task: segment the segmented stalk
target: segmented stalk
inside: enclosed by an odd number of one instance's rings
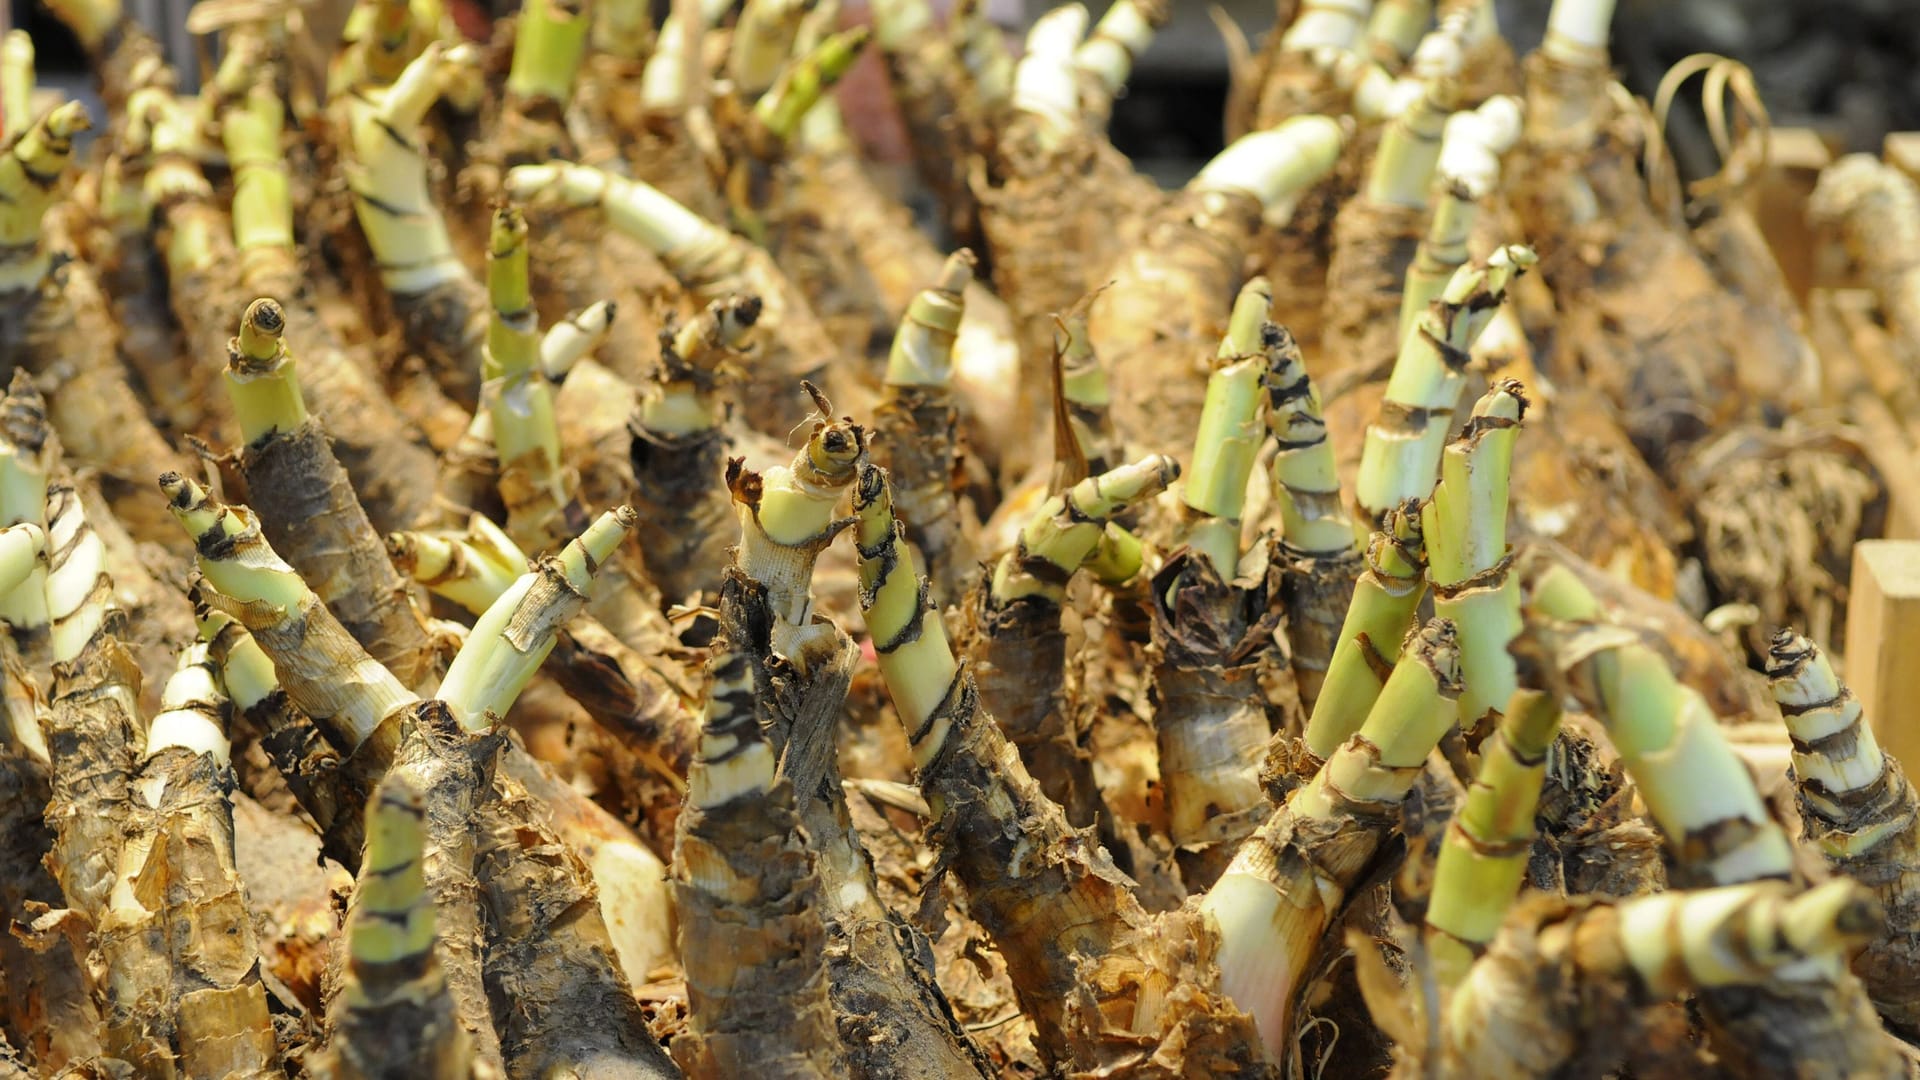
[[[1171,19],[1172,5],[1166,0],[1116,0],[1094,26],[1086,38],[1074,51],[1073,62],[1081,77],[1080,94],[1082,111],[1103,124],[1140,56],[1151,46],[1155,33]]]
[[[49,539],[54,547],[46,583],[51,607],[63,619],[52,650],[51,709],[43,719],[45,756],[50,763],[51,790],[45,817],[54,834],[47,864],[58,880],[68,905],[99,925],[109,909],[123,833],[122,813],[131,795],[130,782],[146,730],[138,709],[139,670],[118,635],[125,625],[99,543],[91,541],[80,499],[63,497],[50,503]]]
[[[579,476],[563,464],[552,386],[541,371],[539,320],[532,298],[526,218],[517,208],[506,204],[494,212],[488,252],[488,284],[491,307],[481,398],[490,416],[492,438],[500,469],[499,488],[508,512],[507,530],[519,545],[530,551],[552,550],[576,529],[569,519],[580,512],[573,504]]]
[[[601,300],[570,314],[564,319],[550,326],[541,339],[539,350],[539,366],[541,373],[549,382],[561,384],[577,363],[592,354],[605,341],[614,321],[617,309],[612,301]]]
[[[751,362],[750,338],[762,308],[756,296],[745,295],[716,300],[663,341],[661,371],[652,392],[644,395],[629,424],[635,505],[640,517],[636,530],[649,569],[664,597],[676,602],[697,592],[716,597],[734,539],[731,499],[721,483],[732,442],[722,425],[728,408],[724,392],[738,381],[740,365]]]
[[[476,616],[484,613],[496,600],[519,580],[530,560],[504,531],[483,515],[471,515],[466,531],[402,532],[389,535],[386,540],[388,556],[398,571]]]
[[[797,135],[802,120],[850,69],[861,54],[870,37],[870,30],[860,27],[830,35],[781,69],[778,80],[756,102],[753,112],[765,135],[783,142]]]
[[[1701,694],[1676,680],[1663,656],[1628,630],[1577,621],[1570,630],[1529,627],[1515,647],[1536,651],[1540,669],[1556,692],[1569,693],[1602,722],[1646,805],[1679,858],[1683,875],[1713,884],[1730,884],[1793,874],[1792,849]],[[1702,1005],[1717,1051],[1755,1075],[1793,1075],[1800,1060],[1819,1060],[1844,1075],[1890,1075],[1897,1052],[1858,981],[1848,972],[1816,972],[1801,979],[1703,994]],[[1535,593],[1543,614],[1562,619],[1591,620],[1599,608],[1595,599],[1563,572],[1552,589]]]
[[[306,301],[305,271],[296,248],[289,168],[282,142],[285,110],[268,69],[248,71],[245,88],[230,97],[219,115],[221,136],[233,174],[232,223],[242,286],[254,295],[276,297],[288,313],[286,320],[304,362],[299,368],[300,388],[331,437],[333,455],[346,470],[368,519],[380,530],[416,525],[428,515],[436,466],[431,450],[409,434],[410,426],[373,374],[367,358],[343,344]]]
[[[972,655],[983,709],[995,718],[1049,798],[1062,807],[1071,825],[1082,829],[1098,823],[1108,837],[1114,836],[1115,823],[1094,780],[1090,754],[1061,693],[1066,667],[1066,637],[1059,619],[1069,579],[1099,553],[1112,516],[1161,492],[1180,474],[1171,458],[1154,456],[1084,480],[1040,506],[1023,530],[1014,549],[1002,556],[975,603],[976,636]]]
[[[1457,112],[1446,119],[1436,170],[1438,194],[1424,233],[1407,268],[1402,292],[1398,336],[1405,337],[1417,320],[1444,291],[1453,274],[1469,260],[1468,241],[1479,214],[1479,201],[1496,191],[1500,183],[1500,157],[1518,143],[1522,126],[1521,102],[1516,97],[1494,96],[1472,111]]]
[[[556,556],[545,556],[482,613],[449,669],[436,695],[468,730],[479,734],[491,728],[506,712],[553,649],[560,627],[585,608],[594,573],[611,557],[630,532],[636,515],[624,506],[604,514]]]
[[[1086,962],[1100,962],[1145,930],[1148,920],[1104,849],[1091,846],[1069,826],[1060,808],[1045,797],[990,717],[981,711],[971,675],[953,655],[938,612],[930,609],[893,509],[884,469],[865,464],[855,491],[864,612],[881,671],[910,742],[920,785],[935,820],[931,838],[967,889],[972,914],[986,927],[1006,960],[1022,1010],[1033,1019],[1042,1060],[1090,1067],[1117,1056],[1106,1018],[1097,1010],[1072,1009]],[[1123,1016],[1112,1026],[1133,1028]]]
[[[396,771],[383,781],[366,809],[367,841],[346,921],[347,958],[342,985],[333,999],[328,1019],[332,1032],[315,1071],[354,1080],[408,1076],[431,1080],[466,1080],[475,1075],[474,1046],[462,1026],[439,955],[437,912],[424,869],[428,856],[428,806],[419,787],[407,773]]]
[[[1462,267],[1405,338],[1386,389],[1379,420],[1368,427],[1356,484],[1356,503],[1366,523],[1380,523],[1388,509],[1407,499],[1424,499],[1433,487],[1452,413],[1461,390],[1470,348],[1492,317],[1513,279],[1533,265],[1537,257],[1526,247],[1510,246],[1497,250],[1483,266]]]
[[[241,432],[239,463],[268,543],[287,560],[351,635],[406,686],[421,686],[432,679],[436,667],[424,626],[354,490],[349,475],[334,456],[326,429],[309,415],[286,341],[285,311],[272,299],[260,299],[247,306],[238,335],[228,342],[225,382]]]
[[[221,691],[203,643],[185,649],[146,735],[144,752],[128,787],[133,799],[118,823],[125,835],[107,908],[96,926],[95,953],[103,967],[105,1051],[140,1070],[203,1080],[284,1076],[260,971],[260,955],[244,887],[236,867],[234,825],[229,801],[234,785],[226,726],[232,704]],[[145,884],[158,874],[170,887],[157,891]]]
[[[485,294],[455,254],[444,218],[433,199],[428,179],[421,123],[441,93],[442,78],[449,69],[470,62],[467,47],[446,48],[432,41],[388,87],[356,86],[348,99],[347,177],[358,221],[400,316],[409,344],[426,358],[438,383],[459,403],[471,409],[477,402],[481,373],[481,350],[487,324]]]
[[[691,1036],[679,1059],[695,1075],[734,1075],[766,1069],[779,1076],[831,1076],[843,1069],[826,976],[824,928],[818,917],[820,880],[799,826],[791,784],[775,775],[776,759],[758,724],[751,662],[747,654],[722,645],[708,665],[711,680],[699,751],[689,772],[687,806],[679,819],[673,862],[680,954],[687,969]]]
[[[1462,692],[1460,723],[1470,738],[1490,731],[1518,687],[1516,665],[1507,647],[1521,630],[1519,582],[1512,574],[1506,534],[1513,449],[1528,403],[1517,380],[1502,379],[1478,401],[1463,432],[1444,450],[1441,479],[1422,512],[1429,580],[1437,613],[1452,619],[1459,628],[1466,687]]]
[[[760,96],[773,86],[791,52],[802,20],[810,5],[799,0],[747,0],[732,30],[726,69],[736,91],[745,99]]]
[[[263,534],[257,517],[248,507],[224,505],[191,480],[171,473],[160,477],[160,486],[176,519],[195,543],[199,569],[213,589],[209,602],[238,619],[273,659],[280,680],[292,701],[309,714],[342,755],[353,755],[395,714],[417,700],[407,687],[357,643],[292,567],[279,557]]]
[[[1253,1018],[1269,1055],[1283,1061],[1293,1038],[1293,1014],[1303,979],[1313,968],[1316,948],[1399,817],[1399,808],[1438,741],[1454,725],[1460,688],[1459,658],[1454,626],[1437,618],[1407,636],[1403,661],[1396,667],[1364,725],[1242,845],[1233,862],[1202,900],[1200,909],[1219,929],[1220,986]]]
[[[971,78],[963,63],[957,41],[937,28],[930,0],[877,0],[869,4],[874,30],[874,40],[887,69],[893,96],[909,135],[908,142],[919,177],[933,190],[955,234],[966,235],[977,211],[965,174],[965,163],[981,150],[972,137],[981,122],[967,89]],[[950,14],[949,30],[958,30],[962,15],[956,10]]]
[[[19,522],[0,529],[0,596],[28,586],[29,579],[38,574],[43,580],[48,560],[47,533],[40,524],[32,522]],[[44,583],[41,588],[44,597]]]
[[[1435,4],[1430,0],[1385,0],[1375,6],[1367,23],[1364,38],[1367,51],[1376,59],[1384,63],[1397,64],[1412,56],[1433,18]]]
[[[890,473],[895,477],[910,538],[928,568],[935,603],[942,606],[958,598],[973,567],[972,548],[953,483],[958,457],[957,437],[958,411],[951,388],[954,346],[965,311],[964,289],[970,284],[976,260],[972,252],[964,248],[950,257],[938,282],[922,291],[908,308],[890,348],[883,398],[875,413],[875,434]]]
[[[1661,1003],[1688,991],[1739,993],[1754,988],[1801,982],[1817,972],[1839,970],[1846,953],[1871,934],[1880,917],[1870,896],[1855,883],[1841,878],[1807,890],[1779,881],[1759,881],[1719,888],[1659,893],[1615,902],[1538,897],[1519,905],[1486,956],[1476,963],[1439,1018],[1443,1060],[1427,1063],[1442,1076],[1546,1077],[1554,1074],[1600,1033],[1589,1028],[1584,1018],[1628,1006]],[[1796,1049],[1782,1066],[1819,1074],[1829,1064]]]
[[[737,295],[752,295],[762,299],[761,323],[765,329],[766,356],[752,371],[746,400],[748,416],[760,430],[784,432],[775,405],[775,387],[784,390],[796,377],[816,380],[837,350],[797,288],[775,265],[765,250],[704,220],[651,186],[588,166],[557,162],[548,164],[518,166],[509,171],[504,185],[510,197],[528,201],[545,193],[575,207],[599,207],[612,227],[634,238],[654,252],[699,302],[705,303]]]
[[[1273,499],[1280,511],[1283,537],[1279,550],[1285,562],[1281,596],[1287,608],[1290,660],[1301,705],[1310,713],[1317,702],[1340,641],[1340,628],[1351,607],[1356,579],[1364,567],[1354,525],[1341,500],[1335,460],[1322,414],[1319,393],[1306,369],[1300,347],[1283,327],[1277,343],[1270,347],[1261,383],[1267,395],[1266,425],[1278,447],[1271,466]]]
[[[1382,528],[1370,535],[1365,557],[1365,567],[1357,581],[1324,682],[1305,729],[1306,770],[1309,774],[1365,722],[1396,664],[1400,644],[1426,591],[1426,557],[1419,504],[1411,499],[1390,511]]]
[[[1920,842],[1920,806],[1899,762],[1883,754],[1853,692],[1838,680],[1822,650],[1789,628],[1774,635],[1767,659],[1767,671],[1793,743],[1793,766],[1803,838],[1820,852],[1832,869],[1874,890],[1886,912],[1887,922],[1852,962],[1881,1016],[1899,1032],[1920,1030],[1920,1000],[1912,974],[1920,938],[1920,860],[1912,854]]]
[[[1535,832],[1534,821],[1546,772],[1548,754],[1560,726],[1560,705],[1550,694],[1520,689],[1508,704],[1496,730],[1480,747],[1479,769],[1448,826],[1438,857],[1426,914],[1426,942],[1440,985],[1450,987],[1465,977],[1475,958],[1483,953],[1499,931],[1526,875]]]
[[[1279,342],[1278,329],[1265,321],[1273,299],[1266,278],[1254,278],[1240,289],[1225,336],[1218,347],[1193,445],[1191,467],[1186,474],[1181,497],[1186,510],[1183,540],[1196,556],[1209,562],[1214,572],[1227,581],[1235,575],[1240,559],[1240,519],[1247,487],[1261,442],[1261,378],[1265,371],[1266,350]]]
[[[85,106],[78,102],[65,102],[22,130],[0,156],[0,294],[36,288],[50,269],[50,255],[41,240],[41,220],[59,193],[59,186],[73,157],[75,136],[92,128]]]

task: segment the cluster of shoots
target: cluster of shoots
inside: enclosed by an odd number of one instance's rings
[[[1015,49],[979,1],[877,0],[859,27],[831,0],[674,1],[529,0],[484,49],[440,0],[357,0],[350,11],[202,4],[190,21],[222,60],[194,95],[119,0],[56,0],[98,74],[105,116],[38,88],[30,38],[0,41],[0,913],[0,1075],[186,1078],[1060,1076],[1903,1075],[1920,1027],[1920,798],[1843,671],[1900,643],[1831,639],[1847,590],[1831,554],[1902,474],[1777,387],[1775,290],[1734,202],[1686,218],[1655,212],[1608,74],[1608,0],[1557,0],[1541,50],[1517,66],[1484,1],[1309,0],[1236,70],[1227,146],[1175,191],[1139,172],[1106,134],[1175,3],[1139,0],[1040,11]],[[1817,213],[1842,234],[1882,315],[1843,327],[1858,342],[1916,332],[1915,275],[1873,236],[1920,236],[1920,194],[1855,160],[1823,180]],[[914,170],[939,207],[930,231],[873,171],[837,83],[871,50],[893,91]],[[1674,606],[1698,594],[1761,621],[1736,649]],[[1774,553],[1794,564],[1778,595],[1744,595],[1731,569]],[[1729,510],[1687,500],[1746,475],[1766,475]],[[1701,580],[1640,572],[1697,559]]]

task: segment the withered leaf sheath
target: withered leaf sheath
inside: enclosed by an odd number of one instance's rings
[[[433,898],[426,888],[427,808],[422,794],[408,775],[396,772],[383,781],[366,811],[368,841],[347,916],[345,967],[328,1017],[333,1032],[311,1068],[314,1073],[349,1080],[463,1080],[488,1074],[475,1069],[472,1044],[462,1026],[436,949],[437,915]]]
[[[356,640],[409,687],[419,687],[432,676],[432,655],[421,619],[356,494],[348,474],[335,457],[326,431],[318,419],[307,414],[292,369],[296,365],[285,344],[285,313],[276,301],[260,298],[246,308],[239,335],[229,341],[226,376],[247,440],[238,452],[240,466],[247,480],[249,506],[258,514],[267,540],[300,574]],[[286,407],[257,418],[250,406],[254,395],[277,391],[291,399]]]
[[[844,1070],[828,989],[820,878],[798,821],[791,784],[775,775],[776,759],[758,724],[752,663],[747,653],[722,645],[709,663],[710,686],[700,752],[690,771],[688,801],[679,821],[672,870],[681,959],[687,970],[691,1033],[674,1043],[675,1057],[691,1076],[715,1078],[761,1072],[780,1077],[830,1077]]]
[[[1909,1035],[1920,1029],[1920,983],[1914,968],[1920,961],[1920,803],[1899,762],[1882,753],[1851,689],[1839,682],[1826,658],[1810,640],[1784,628],[1773,637],[1766,666],[1793,741],[1793,769],[1803,836],[1834,870],[1871,888],[1885,909],[1886,926],[1868,941],[1852,964],[1881,1015],[1896,1031]]]
[[[64,942],[44,950],[33,949],[13,934],[0,944],[6,1022],[16,1044],[47,1070],[96,1056],[99,1052],[98,1015],[74,947]],[[48,764],[29,752],[18,737],[8,737],[0,751],[0,912],[21,923],[31,923],[27,903],[62,907],[61,889],[45,864],[54,836],[44,813],[49,805]],[[8,726],[40,731],[48,707],[11,638],[0,634],[0,678],[4,678]]]
[[[48,864],[61,885],[68,906],[98,923],[105,914],[114,881],[135,750],[143,742],[145,726],[137,712],[141,673],[118,636],[126,619],[114,602],[112,585],[98,547],[75,543],[57,551],[49,575],[49,594],[70,589],[82,599],[69,621],[73,634],[53,654],[52,708],[46,718],[45,736],[51,763],[51,788],[46,817],[55,834]],[[79,499],[63,501],[63,514],[85,516]],[[50,531],[65,531],[65,522],[50,521]]]
[[[1283,562],[1268,556],[1250,580],[1226,581],[1210,560],[1190,549],[1174,554],[1153,579],[1153,719],[1160,749],[1160,771],[1168,790],[1172,832],[1186,885],[1192,892],[1207,889],[1226,867],[1240,843],[1264,821],[1272,810],[1258,780],[1259,764],[1270,733],[1260,676],[1273,659],[1273,640],[1283,609],[1270,601],[1281,589]]]
[[[815,856],[814,871],[819,877],[819,917],[826,929],[829,992],[849,1073],[859,1078],[956,1078],[992,1076],[988,1060],[958,1021],[932,970],[932,951],[925,934],[881,901],[872,862],[853,826],[840,779],[833,740],[858,651],[842,633],[829,660],[822,658],[805,672],[773,651],[772,634],[778,620],[767,601],[767,590],[735,567],[723,582],[720,607],[723,641],[748,656],[758,723],[781,759],[780,779],[791,784],[803,831]]]
[[[283,1076],[260,972],[260,956],[246,894],[236,866],[231,796],[235,784],[225,730],[231,704],[220,691],[202,643],[188,647],[148,732],[145,753],[130,786],[131,800],[120,816],[124,839],[108,910],[95,927],[96,963],[102,968],[106,1051],[144,1073],[207,1080],[232,1077],[254,1080]]]

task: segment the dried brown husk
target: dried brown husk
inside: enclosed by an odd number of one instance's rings
[[[1259,205],[1250,196],[1220,192],[1177,194],[1145,222],[1141,240],[1108,271],[1115,283],[1096,296],[1089,314],[1089,334],[1095,352],[1109,368],[1113,389],[1112,421],[1130,456],[1146,452],[1162,452],[1178,457],[1190,451],[1191,432],[1196,430],[1213,357],[1236,290],[1243,281],[1243,260],[1259,219]]]

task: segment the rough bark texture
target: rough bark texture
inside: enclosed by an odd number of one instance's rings
[[[96,956],[103,970],[105,1050],[143,1073],[209,1080],[233,1077],[257,1080],[282,1075],[259,964],[260,956],[246,894],[236,867],[230,798],[235,782],[231,768],[210,756],[170,747],[142,764],[135,782],[137,792],[118,825],[126,834],[126,851],[140,862],[121,862],[125,886],[96,928]]]
[[[0,944],[0,971],[4,971],[4,998],[7,1029],[12,1041],[48,1071],[85,1060],[99,1053],[98,1016],[72,943],[60,938],[37,949],[10,933]],[[60,888],[43,864],[54,839],[41,814],[50,799],[46,769],[11,745],[0,753],[0,913],[23,926],[34,921],[28,903],[62,908]]]
[[[481,356],[490,310],[485,289],[471,277],[461,276],[417,294],[394,294],[391,299],[408,345],[423,358],[435,382],[456,403],[470,411],[478,406],[482,371]]]
[[[275,432],[241,451],[240,460],[248,482],[248,505],[259,515],[264,533],[276,552],[296,569],[358,643],[409,687],[420,687],[430,676],[434,661],[422,621],[411,605],[408,589],[389,558],[382,537],[374,529],[353,488],[349,475],[333,455],[326,432],[311,418],[293,432]]]
[[[491,798],[478,812],[476,873],[487,918],[485,982],[509,1075],[548,1076],[563,1072],[587,1080],[673,1076],[676,1071],[649,1031],[613,949],[588,868],[547,821],[547,811],[515,781],[500,774]]]
[[[1406,271],[1418,246],[1427,215],[1426,210],[1394,204],[1376,205],[1361,196],[1350,200],[1333,219],[1331,256],[1327,264],[1321,345],[1316,354],[1325,360],[1324,373],[1315,374],[1330,398],[1338,396],[1342,388],[1357,382],[1379,381],[1389,376],[1399,350],[1399,313]]]
[[[97,922],[104,914],[115,877],[122,829],[120,818],[127,800],[136,749],[144,742],[144,725],[135,711],[141,673],[114,633],[124,620],[110,612],[109,620],[71,663],[55,665],[52,707],[45,732],[52,763],[50,796],[46,816],[54,835],[49,862],[70,907]]]
[[[783,759],[779,775],[793,785],[802,827],[817,858],[830,994],[850,1074],[872,1080],[946,1079],[991,1076],[989,1062],[960,1025],[934,977],[932,951],[925,934],[881,903],[871,860],[853,829],[835,758],[833,740],[856,653],[844,638],[808,679],[800,677],[792,664],[770,653],[772,615],[761,587],[730,569],[722,596],[722,628],[732,645],[752,657],[761,722]]]
[[[890,388],[875,415],[875,451],[893,478],[897,511],[922,559],[922,567],[940,607],[960,599],[971,576],[977,572],[955,491],[957,410],[950,390],[906,385]]]
[[[631,460],[634,480],[633,505],[639,516],[635,534],[650,571],[665,598],[676,602],[697,592],[709,597],[718,596],[722,576],[738,531],[734,510],[724,482],[726,462],[733,445],[722,428],[713,428],[687,436],[659,434],[645,428],[636,418],[628,427],[632,435]]]

